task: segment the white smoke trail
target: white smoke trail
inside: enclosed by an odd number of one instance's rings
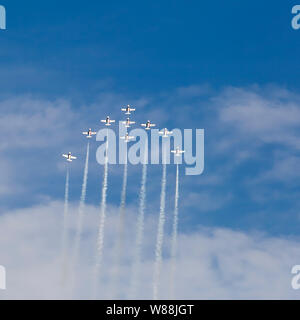
[[[176,177],[175,196],[174,215],[172,235],[171,250],[171,263],[170,278],[169,297],[170,299],[174,299],[174,289],[175,285],[174,283],[176,267],[177,244],[178,228],[178,211],[179,191],[179,166],[177,163],[176,172]]]
[[[163,169],[161,185],[160,206],[159,219],[158,224],[156,244],[155,257],[154,271],[153,284],[153,299],[156,300],[158,299],[158,292],[159,288],[160,276],[162,260],[162,250],[164,235],[165,213],[166,191],[166,187],[167,179],[166,180],[167,173],[167,168],[166,164],[163,164]]]
[[[119,219],[117,233],[117,241],[115,249],[114,258],[114,268],[112,276],[112,292],[111,294],[114,298],[118,279],[120,263],[123,245],[124,225],[125,207],[126,203],[127,183],[128,170],[128,166],[127,162],[124,166],[123,181],[122,188],[120,205],[119,210]]]
[[[95,299],[97,295],[98,284],[99,280],[99,275],[102,262],[103,251],[104,237],[104,233],[106,218],[106,205],[107,191],[108,183],[107,185],[108,173],[108,139],[107,137],[106,146],[106,152],[105,156],[104,173],[103,178],[102,193],[101,208],[100,215],[100,219],[98,231],[97,247],[96,260],[94,276],[94,284],[93,282],[94,289],[93,294]],[[107,136],[108,138],[108,133]]]
[[[69,166],[67,163],[66,174],[65,190],[64,207],[63,227],[62,240],[62,284],[65,285],[67,275],[68,263],[67,251],[68,245],[68,226],[69,206]]]
[[[86,197],[87,183],[88,179],[89,161],[89,156],[90,144],[88,141],[87,148],[86,157],[84,170],[82,187],[80,200],[78,212],[78,216],[76,232],[74,244],[73,259],[74,273],[76,273],[76,268],[79,256],[82,231],[84,214],[84,210]],[[73,281],[71,282],[74,282],[74,278]]]
[[[161,186],[160,209],[157,237],[155,256],[154,272],[153,283],[153,299],[156,300],[158,299],[158,294],[160,281],[160,277],[162,260],[162,250],[164,234],[165,212],[165,207],[166,185],[166,165],[164,162],[163,166],[162,181]]]
[[[139,279],[141,260],[142,251],[142,247],[144,235],[144,219],[145,211],[146,193],[147,171],[147,164],[145,163],[143,164],[141,185],[139,197],[139,211],[137,223],[137,231],[135,248],[132,272],[131,280],[130,293],[130,298],[135,300],[139,284]]]

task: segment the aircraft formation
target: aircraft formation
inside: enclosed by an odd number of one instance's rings
[[[142,254],[141,250],[144,236],[144,231],[146,199],[147,165],[143,164],[139,197],[139,205],[136,232],[136,241],[132,263],[132,272],[129,290],[129,296],[135,299],[139,283],[139,267],[142,260]],[[163,164],[161,184],[159,218],[155,251],[155,258],[153,278],[153,299],[157,300],[159,293],[160,275],[162,264],[162,258],[164,231],[166,191],[167,177],[167,165]],[[99,283],[101,266],[103,254],[103,248],[106,219],[106,202],[108,186],[108,161],[104,165],[103,176],[101,206],[99,221],[97,241],[97,248],[95,258],[93,289],[93,298],[97,298],[97,292]],[[87,148],[79,210],[77,225],[76,238],[74,246],[74,259],[73,263],[74,271],[76,270],[77,259],[80,255],[80,242],[82,231],[82,223],[84,211],[89,165],[89,151],[90,143],[88,143]],[[177,240],[178,212],[178,202],[179,168],[177,163],[176,176],[176,183],[174,213],[172,240],[171,263],[170,282],[170,292],[173,292],[175,263]],[[124,169],[121,198],[119,213],[119,220],[120,236],[125,227],[123,218],[126,199],[127,177],[127,165],[124,165]],[[112,281],[113,286],[118,283],[120,260],[123,243],[121,235],[114,249],[115,260]],[[67,166],[66,182],[65,189],[65,202],[64,225],[63,234],[65,235],[62,248],[66,248],[67,238],[68,203],[69,195],[69,167]],[[131,121],[130,116],[136,109],[128,105],[120,110],[128,117],[122,123],[127,129],[137,122]],[[165,128],[157,132],[163,139],[167,138],[174,133]],[[108,116],[104,119],[99,121],[107,127],[117,122]],[[90,128],[82,133],[89,140],[98,133]],[[178,145],[171,151],[176,158],[180,156],[185,152]],[[147,122],[140,125],[147,131],[157,126],[148,119]],[[126,132],[124,136],[120,136],[120,139],[127,143],[135,139],[135,137]],[[61,155],[69,162],[78,159],[71,152]],[[65,276],[65,264],[63,264],[63,276]],[[64,249],[63,255],[66,262],[66,253]]]
[[[127,107],[121,108],[121,112],[125,112],[125,115],[131,115],[131,113],[137,110],[129,105],[125,106]],[[101,120],[100,122],[105,124],[105,126],[110,126],[116,122],[116,120],[112,120],[109,115],[108,117],[107,115],[106,119]],[[173,132],[168,130],[169,129],[165,128],[158,132],[164,138],[166,138],[173,134]],[[146,129],[144,130],[149,130],[157,125],[153,123],[149,120],[145,123],[143,123],[140,125]],[[91,138],[98,133],[91,130],[93,129],[89,128],[89,130],[81,133],[86,136],[86,138],[90,139]],[[73,162],[72,161],[77,159],[77,157],[73,156],[71,152],[67,153],[69,154],[65,154],[61,155],[69,162]],[[129,117],[124,121],[122,121],[126,128],[128,128],[132,125],[136,123],[135,121],[131,121]],[[129,136],[128,132],[126,135],[119,138],[125,141],[127,143],[134,139],[136,137],[132,136]],[[176,147],[175,150],[170,151],[176,156],[179,156],[186,151],[182,150],[178,147]]]

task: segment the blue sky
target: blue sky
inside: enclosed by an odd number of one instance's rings
[[[80,158],[71,169],[71,200],[76,204],[79,200],[86,143],[79,133],[86,128],[100,129],[99,120],[110,114],[117,120],[121,119],[120,106],[130,103],[138,108],[134,118],[139,122],[151,118],[161,128],[205,128],[205,172],[200,176],[181,176],[180,232],[187,235],[201,228],[221,228],[248,233],[260,232],[270,237],[298,238],[300,201],[299,192],[300,109],[299,80],[300,32],[291,28],[291,10],[296,1],[278,1],[274,3],[255,1],[160,1],[71,1],[30,1],[1,0],[7,11],[7,30],[0,32],[0,108],[2,115],[0,131],[2,137],[0,167],[3,174],[0,184],[0,209],[3,214],[63,200],[64,182],[64,165],[59,155],[72,149]],[[87,201],[91,206],[99,205],[102,169],[95,161],[97,143],[93,141]],[[148,184],[148,214],[155,217],[158,213],[161,172],[161,166],[151,166],[149,170],[151,178]],[[110,167],[108,204],[118,206],[120,200],[122,167]],[[137,194],[140,182],[141,167],[129,166],[128,204],[133,208],[138,204]],[[171,165],[168,169],[167,210],[171,214],[173,205],[175,168]]]
[[[152,1],[147,3],[138,1],[120,2],[90,2],[84,5],[79,1],[73,1],[71,7],[69,3],[50,1],[29,1],[24,4],[12,1],[4,3],[8,13],[7,31],[1,33],[2,58],[0,62],[2,69],[1,93],[2,97],[28,94],[49,100],[64,99],[70,101],[73,109],[86,105],[95,104],[101,94],[113,94],[127,97],[120,104],[144,98],[150,102],[145,106],[157,110],[159,116],[155,120],[160,127],[206,128],[206,168],[204,176],[209,176],[229,154],[225,151],[221,158],[213,156],[209,151],[214,149],[213,141],[219,134],[213,123],[216,111],[209,107],[214,96],[220,94],[225,86],[248,87],[254,84],[262,87],[272,84],[297,92],[297,70],[299,34],[290,27],[291,5],[286,1],[273,5],[250,1],[238,4],[234,1],[211,3],[191,1],[188,6],[179,1],[165,2]],[[266,203],[258,205],[250,199],[248,193],[239,187],[239,182],[256,173],[257,166],[268,166],[268,151],[273,149],[271,145],[266,145],[261,151],[267,154],[254,162],[249,160],[232,172],[216,193],[225,194],[229,189],[231,194],[230,206],[226,206],[226,213],[195,214],[194,220],[210,225],[221,225],[245,228],[260,227],[256,222],[251,223],[251,214],[258,209],[281,212],[274,218],[280,220],[282,209],[293,207],[286,199],[278,199],[278,203]],[[268,222],[269,216],[262,220],[264,230],[280,233],[297,233],[297,227],[288,221],[279,227]],[[203,86],[204,92],[190,98],[186,95],[171,102],[177,88]],[[178,120],[182,118],[181,109],[190,104],[197,112],[190,123],[183,123]],[[159,110],[166,113],[171,106],[176,104],[174,119],[160,120]],[[99,117],[92,121],[86,121],[87,126],[98,126],[98,120],[107,114],[99,108],[90,118]],[[106,107],[120,117],[118,103]],[[193,180],[201,181],[201,177],[187,178],[189,187],[195,184]],[[41,191],[47,195],[48,184],[44,182]],[[241,208],[250,215],[244,222],[245,212],[241,213]],[[61,182],[51,179],[51,186]],[[275,188],[272,182],[266,189]],[[144,119],[139,111],[138,116]],[[53,186],[49,191],[53,194]]]
[[[291,9],[295,1],[279,1],[275,4],[263,3],[256,1],[245,1],[241,4],[234,1],[217,1],[213,3],[192,1],[187,5],[180,1],[165,2],[157,1],[142,2],[138,1],[90,2],[84,4],[80,1],[72,1],[72,5],[63,1],[28,1],[24,3],[13,1],[1,1],[8,9],[8,29],[1,37],[2,55],[6,68],[26,67],[33,72],[31,81],[23,82],[19,80],[17,90],[23,92],[35,90],[39,93],[64,95],[75,94],[86,97],[92,97],[103,88],[112,88],[120,92],[151,93],[176,87],[205,82],[217,87],[227,85],[242,86],[255,83],[262,84],[274,82],[296,88],[298,69],[297,64],[299,53],[299,35],[291,27]],[[2,84],[3,90],[11,89],[11,83]],[[43,76],[38,73],[34,68],[39,68]]]

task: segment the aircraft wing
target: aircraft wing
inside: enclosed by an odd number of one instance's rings
[[[135,111],[137,109],[133,108],[130,108],[130,111]]]
[[[87,135],[89,133],[87,132],[82,132],[83,135]]]
[[[66,158],[68,158],[68,155],[64,154],[62,156]]]
[[[74,156],[69,157],[74,160],[76,160],[78,158]]]
[[[152,127],[156,126],[156,124],[150,124],[150,127]]]
[[[124,108],[121,108],[121,111],[128,111]]]
[[[106,123],[106,120],[101,120],[102,123]]]
[[[146,124],[141,124],[142,127],[146,127]]]
[[[96,135],[98,133],[96,132],[91,132],[92,135]]]
[[[110,120],[110,123],[115,123],[115,120]]]

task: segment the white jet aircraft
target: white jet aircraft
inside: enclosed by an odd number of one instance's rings
[[[62,156],[68,160],[66,161],[72,162],[72,161],[77,159],[77,157],[73,156],[72,155],[70,151],[68,154],[63,154]]]
[[[132,125],[130,124],[135,124],[135,122],[134,121],[130,121],[130,120],[128,117],[125,122],[124,120],[122,123],[125,124],[126,127],[130,127]]]
[[[86,138],[92,138],[92,136],[97,134],[97,132],[93,132],[90,128],[87,132],[82,132],[83,135],[86,135]]]
[[[167,136],[173,134],[173,132],[172,131],[168,131],[167,127],[166,129],[165,127],[163,130],[158,133],[164,136],[162,137],[169,137]]]
[[[124,113],[130,115],[131,113],[132,112],[136,110],[135,108],[131,108],[129,104],[127,107],[123,108],[120,109],[124,112],[126,112]]]
[[[109,116],[107,116],[105,120],[101,120],[102,123],[105,123],[106,126],[110,126],[112,124],[110,123],[115,123],[115,120],[111,120]]]
[[[129,141],[136,138],[133,136],[129,136],[129,135],[127,132],[126,135],[122,137],[119,138],[122,139],[126,142],[131,142]]]
[[[141,124],[142,127],[145,127],[146,130],[150,130],[152,128],[150,127],[155,127],[156,125],[151,123],[149,119],[145,124]]]
[[[170,151],[176,155],[174,156],[179,156],[183,153],[185,153],[185,151],[184,150],[180,150],[180,148],[178,147],[175,148],[177,149]]]

